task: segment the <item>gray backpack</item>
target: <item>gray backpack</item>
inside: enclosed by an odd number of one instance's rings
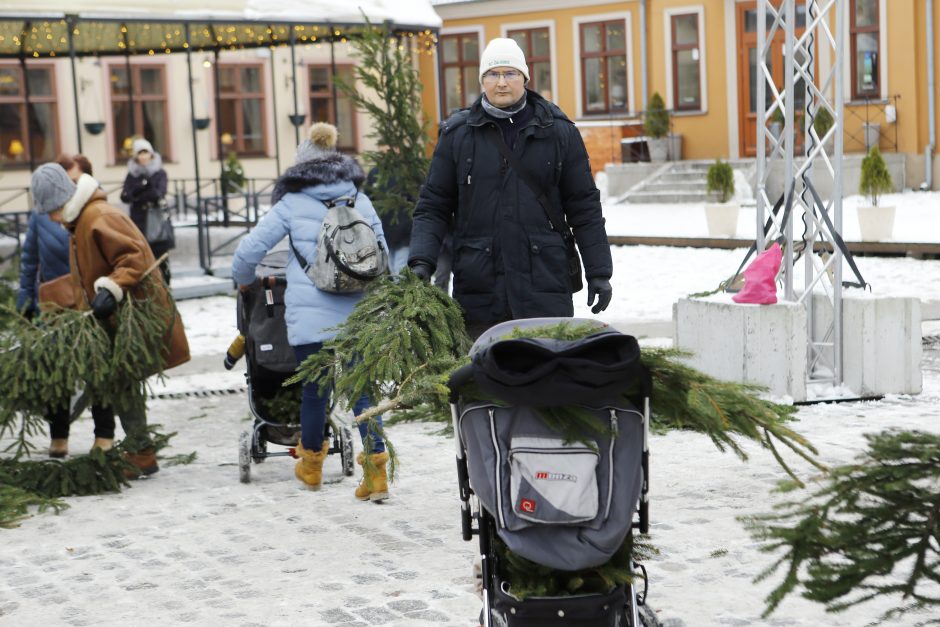
[[[363,291],[370,282],[388,272],[388,253],[379,241],[372,227],[355,207],[355,197],[346,196],[325,202],[328,209],[323,221],[317,243],[316,259],[311,265],[298,251],[290,239],[291,248],[306,274],[318,289],[333,293],[354,293]]]

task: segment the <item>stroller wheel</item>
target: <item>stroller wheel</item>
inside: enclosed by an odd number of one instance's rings
[[[354,472],[354,452],[351,432],[349,428],[344,426],[340,431],[341,451],[341,457],[343,473],[347,476],[352,476]]]
[[[267,442],[262,435],[262,429],[255,429],[253,433],[251,452],[251,460],[255,463],[262,463],[266,460],[267,446]]]
[[[244,431],[240,434],[239,443],[239,452],[238,456],[239,474],[240,481],[243,483],[250,483],[251,451],[251,435],[248,431]]]

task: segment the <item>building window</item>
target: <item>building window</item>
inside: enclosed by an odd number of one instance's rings
[[[527,29],[511,30],[507,32],[507,36],[516,41],[524,53],[529,70],[530,80],[527,86],[549,100],[553,100],[553,91],[551,67],[550,31],[548,27]]]
[[[12,166],[32,163],[37,164],[54,159],[57,153],[58,135],[54,72],[51,66],[27,66],[28,85],[24,84],[21,66],[0,65],[0,166]],[[29,95],[27,106],[27,86]]]
[[[674,109],[680,111],[697,111],[702,109],[701,86],[701,50],[699,44],[699,19],[697,13],[675,15],[671,17],[672,60],[673,80]]]
[[[226,64],[218,66],[218,93],[220,100],[220,112],[217,132],[226,138],[223,144],[240,155],[249,155],[261,156],[265,154],[265,101],[263,89],[263,70],[261,64]]]
[[[480,52],[478,34],[474,33],[444,35],[440,37],[438,49],[440,55],[442,100],[445,117],[455,110],[469,106],[479,97],[481,88],[479,80]]]
[[[850,12],[850,34],[852,82],[852,99],[862,99],[880,96],[879,53],[879,0],[852,0]]]
[[[623,19],[601,22],[580,24],[580,36],[582,91],[584,110],[586,114],[621,112],[628,111],[625,24]]]
[[[337,148],[342,151],[357,152],[357,142],[356,109],[350,98],[337,88],[336,93],[336,107],[334,111],[333,103],[332,80],[332,66],[309,66],[310,102],[310,122],[325,122],[335,125],[338,131]],[[337,76],[347,84],[354,84],[353,65],[341,65],[336,68]]]
[[[129,148],[127,138],[135,135],[144,137],[150,141],[156,151],[165,159],[169,159],[169,141],[167,123],[167,115],[168,111],[165,66],[159,65],[131,65],[129,79],[127,66],[113,65],[109,70],[111,89],[111,106],[115,154],[119,155]]]

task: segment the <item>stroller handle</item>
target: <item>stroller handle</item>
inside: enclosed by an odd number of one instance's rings
[[[452,404],[456,403],[459,395],[458,391],[461,387],[473,379],[472,364],[467,364],[452,373],[448,380],[448,386],[450,390],[449,402]]]

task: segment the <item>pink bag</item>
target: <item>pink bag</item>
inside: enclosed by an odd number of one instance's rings
[[[744,288],[733,297],[734,302],[752,304],[775,304],[777,300],[775,279],[780,267],[782,259],[782,249],[778,243],[774,243],[771,247],[759,254],[755,259],[744,271]]]

